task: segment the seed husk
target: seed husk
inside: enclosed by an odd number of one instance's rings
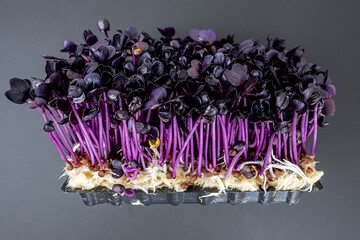
[[[234,149],[230,149],[229,152],[229,156],[231,157],[235,157],[238,152],[238,151]]]
[[[106,171],[104,170],[100,170],[98,173],[99,178],[100,177],[104,177],[106,175]]]
[[[75,168],[78,168],[82,166],[82,163],[80,162],[79,161],[77,165],[75,165]]]
[[[241,175],[241,173],[236,171],[234,173],[233,171],[233,175],[235,178],[239,178]]]
[[[197,175],[195,174],[193,175],[192,175],[190,180],[193,181],[195,181],[197,179]]]
[[[173,172],[169,171],[167,172],[166,173],[166,178],[168,179],[172,179],[172,173]]]
[[[71,171],[73,168],[72,164],[67,164],[67,168],[65,168],[69,171]]]

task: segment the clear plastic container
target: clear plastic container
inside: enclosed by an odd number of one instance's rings
[[[166,204],[170,204],[176,206],[180,204],[200,204],[205,205],[223,203],[228,203],[234,205],[248,203],[270,204],[277,203],[286,203],[290,205],[296,204],[299,202],[301,194],[305,192],[300,190],[294,191],[274,191],[274,189],[270,189],[265,192],[263,191],[252,192],[228,191],[225,193],[221,193],[216,196],[205,196],[213,193],[217,193],[217,189],[204,189],[197,187],[190,187],[184,192],[178,192],[165,188],[157,190],[156,193],[146,193],[142,191],[136,191],[133,197],[122,196],[118,195],[114,196],[112,191],[104,187],[98,187],[92,190],[82,190],[69,188],[66,180],[61,189],[67,193],[79,193],[82,199],[86,205],[90,206],[98,204],[111,204],[117,206],[125,204],[139,205]],[[317,182],[313,186],[312,193],[324,189],[321,183]]]

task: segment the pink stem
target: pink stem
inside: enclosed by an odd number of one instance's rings
[[[177,165],[180,159],[180,157],[184,151],[186,147],[186,146],[190,141],[194,133],[201,121],[202,116],[200,116],[195,123],[186,139],[183,146],[182,147],[178,154],[177,158],[176,158],[173,170],[173,177],[175,180],[176,176],[176,171]]]

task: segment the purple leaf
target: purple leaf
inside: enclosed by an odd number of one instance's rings
[[[35,109],[35,108],[39,107],[37,103],[33,100],[28,99],[26,102],[27,106],[31,109]]]
[[[298,46],[286,52],[286,57],[292,57],[296,52],[300,46]]]
[[[161,76],[164,72],[164,67],[163,63],[159,61],[155,61],[152,65],[151,67],[151,71],[157,76]]]
[[[49,60],[60,60],[62,59],[57,57],[51,56],[49,56],[45,54],[40,55],[42,56],[42,58]]]
[[[105,47],[108,46],[108,41],[106,40],[99,40],[101,41],[97,41],[94,45],[91,46],[92,49],[97,50],[101,47]]]
[[[329,125],[330,123],[325,121],[325,117],[324,116],[320,116],[318,119],[318,126],[321,127],[325,127]]]
[[[242,91],[241,95],[243,96],[251,92],[254,88],[258,80],[258,78],[256,77],[251,77],[245,84],[242,90]]]
[[[291,105],[295,112],[296,110],[297,112],[302,110],[306,107],[305,103],[299,100],[295,99],[294,98],[291,102]]]
[[[109,55],[109,51],[107,47],[105,46],[100,47],[98,50],[96,50],[92,48],[90,48],[91,55],[93,56],[96,61],[100,62],[104,62],[108,59]]]
[[[81,95],[77,97],[73,98],[72,99],[73,102],[77,104],[80,103],[82,103],[85,99],[86,97],[84,93],[81,93]]]
[[[122,33],[118,33],[113,36],[113,45],[116,49],[118,51],[122,50],[122,48],[125,42],[127,37],[123,34]]]
[[[124,62],[123,69],[124,69],[126,74],[130,74],[129,75],[134,73],[135,71],[135,67],[133,63],[129,61],[128,60],[125,64]]]
[[[88,74],[93,72],[98,68],[99,64],[96,62],[90,62],[85,71],[85,74]]]
[[[128,77],[124,75],[120,75],[120,74],[114,77],[112,87],[117,90],[120,91],[122,91],[126,82],[128,81]]]
[[[11,101],[17,104],[21,104],[25,103],[29,96],[24,93],[19,91],[20,90],[9,90],[5,92],[5,96]]]
[[[222,65],[224,63],[225,57],[223,53],[221,52],[217,52],[214,56],[214,64],[218,65]]]
[[[334,100],[331,98],[326,100],[325,99],[323,110],[322,108],[322,113],[326,116],[334,116],[336,109]]]
[[[52,93],[52,85],[48,83],[43,83],[39,85],[35,90],[35,92],[36,96],[45,98],[49,97]]]
[[[264,90],[259,93],[255,95],[257,96],[256,97],[260,99],[266,99],[270,97],[270,92],[268,90]]]
[[[145,125],[141,122],[137,122],[136,120],[135,125],[135,129],[136,133],[141,133],[141,132],[145,127]],[[130,121],[128,121],[128,128],[131,133],[133,129],[132,125],[132,122]]]
[[[216,39],[216,34],[214,30],[210,29],[206,30],[200,30],[199,35],[199,40],[203,42],[209,42],[207,43],[212,44]]]
[[[205,82],[210,85],[214,86],[218,85],[219,81],[220,80],[216,79],[212,74],[210,76],[206,76],[205,78]]]
[[[267,52],[266,55],[266,59],[267,61],[271,61],[275,56],[277,56],[279,52],[275,50],[271,50]]]
[[[165,37],[169,37],[169,38],[175,35],[175,28],[171,27],[167,27],[163,29],[159,28],[157,28],[160,33]]]
[[[314,84],[315,82],[315,77],[311,75],[306,75],[301,78],[301,82],[304,84],[311,84],[309,83]]]
[[[116,54],[116,50],[115,47],[111,46],[106,46],[106,47],[108,51],[108,58],[106,59],[110,59]]]
[[[210,65],[214,57],[211,55],[206,55],[203,60],[202,67],[202,72],[201,70],[202,74]]]
[[[119,91],[114,89],[110,89],[109,91],[108,89],[107,95],[108,99],[112,101],[116,101],[119,97],[120,96],[120,92]]]
[[[77,45],[75,43],[70,40],[65,40],[64,43],[64,48],[60,50],[60,52],[64,52],[73,53],[76,51]]]
[[[171,46],[177,49],[180,48],[180,44],[179,41],[175,40],[171,40],[173,41],[170,41],[170,46]]]
[[[192,67],[187,70],[188,75],[193,78],[195,79],[199,79],[200,75],[201,63],[199,60],[195,59],[191,61],[191,65]]]
[[[49,82],[53,87],[54,85],[54,89],[56,87],[60,87],[62,83],[63,83],[61,74],[57,72],[53,73],[50,77]]]
[[[128,37],[131,39],[133,39],[133,40],[137,38],[139,35],[137,28],[134,26],[129,26],[128,30],[124,30],[123,33]]]
[[[237,63],[233,65],[231,70],[226,70],[224,73],[225,76],[228,82],[230,82],[232,85],[237,87],[238,86],[242,85],[246,79],[247,75],[247,73],[246,68],[242,65],[238,63]]]
[[[49,120],[51,121],[46,122],[44,126],[43,125],[43,130],[46,132],[51,132],[55,130],[55,129],[53,125],[53,121]]]
[[[321,94],[323,98],[329,98],[333,97],[336,93],[336,89],[334,85],[330,84],[322,84],[320,87],[320,94]]]
[[[283,62],[286,63],[287,62],[287,58],[284,53],[285,52],[279,52],[277,55],[278,59]]]
[[[129,112],[126,110],[119,110],[114,113],[114,118],[120,121],[124,120],[128,120],[130,117]]]
[[[199,35],[200,31],[201,30],[197,29],[193,28],[195,29],[190,29],[189,32],[189,36],[195,41],[199,41]]]
[[[155,99],[159,101],[163,100],[167,95],[167,92],[165,88],[161,87],[155,89],[151,92],[150,97],[151,98]]]
[[[39,97],[35,97],[35,99],[34,100],[37,105],[38,106],[42,106],[47,104],[47,101],[43,98]]]
[[[11,89],[20,91],[21,92],[29,92],[30,90],[31,85],[30,81],[26,79],[13,78],[9,80],[10,87]]]
[[[302,93],[302,100],[306,102],[308,101],[311,96],[313,92],[313,88],[309,88],[305,89]]]
[[[285,92],[277,92],[276,95],[276,106],[282,110],[283,110],[288,107],[289,102],[289,98]]]
[[[66,74],[67,78],[71,80],[79,78],[83,78],[83,75],[79,73],[75,72],[71,70],[67,70]]]
[[[280,131],[281,133],[285,133],[285,131],[283,131],[288,129],[284,129],[288,127],[289,123],[286,121],[282,121],[280,122],[275,122],[274,126],[276,131]]]
[[[159,138],[160,135],[159,130],[157,127],[151,126],[150,130],[147,132],[147,136],[152,140],[157,140],[155,139]]]
[[[204,115],[207,116],[211,117],[216,115],[218,113],[218,109],[214,106],[208,105],[206,109],[205,110]]]
[[[239,52],[241,52],[245,49],[249,47],[252,47],[254,45],[254,41],[252,40],[247,40],[243,41],[243,42],[239,44]]]
[[[224,70],[221,66],[216,66],[213,70],[213,74],[215,78],[220,78]]]
[[[85,76],[84,81],[87,87],[87,88],[92,89],[93,89],[97,88],[101,86],[101,78],[99,74],[94,72],[92,73],[90,73]]]
[[[85,30],[83,33],[83,40],[90,46],[94,44],[98,41],[98,38],[92,33],[93,32],[89,30]]]
[[[156,99],[152,98],[147,101],[145,103],[142,110],[146,110],[158,104],[158,101]]]
[[[282,51],[284,48],[285,50],[285,41],[286,40],[282,39],[275,37],[274,41],[273,42],[272,47],[277,50]]]
[[[83,120],[87,122],[87,121],[91,121],[93,119],[100,113],[100,109],[98,105],[95,105],[95,107],[91,109],[87,108],[84,110],[83,119]]]
[[[98,20],[97,24],[100,31],[102,32],[106,32],[110,30],[110,24],[108,20],[106,19],[102,19]]]
[[[189,76],[190,77],[195,79],[199,79],[200,75],[199,71],[196,67],[192,67],[188,69],[187,72]]]
[[[195,29],[195,28],[189,30],[189,35],[192,39],[196,41],[207,42],[210,44],[212,44],[216,39],[216,34],[213,29],[203,30]]]
[[[198,68],[196,69],[201,69],[202,64],[201,63],[199,60],[195,59],[191,61],[191,66]]]
[[[161,101],[162,100],[167,96],[167,92],[165,88],[161,87],[154,89],[151,93],[149,99],[144,105],[143,110],[149,109],[150,108],[155,105],[159,104]]]
[[[258,101],[254,101],[251,106],[251,112],[254,117],[261,119],[265,118],[269,116],[270,105],[269,102],[265,101],[264,101],[256,100]]]

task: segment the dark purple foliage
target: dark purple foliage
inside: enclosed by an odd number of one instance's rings
[[[113,175],[116,179],[124,174],[129,178],[134,178],[152,162],[152,149],[156,146],[161,154],[158,164],[170,163],[176,177],[176,166],[190,166],[193,173],[198,163],[198,175],[201,176],[202,169],[217,168],[225,161],[225,167],[239,166],[227,156],[230,149],[240,154],[234,161],[258,160],[266,163],[260,173],[264,171],[272,149],[280,160],[284,158],[298,164],[298,156],[306,154],[305,142],[318,127],[328,126],[325,117],[335,115],[335,104],[333,98],[337,92],[327,72],[322,70],[316,64],[308,63],[304,58],[304,49],[297,47],[287,50],[285,40],[269,35],[267,44],[263,45],[251,39],[236,44],[232,35],[217,40],[214,30],[191,29],[187,38],[176,38],[174,27],[158,28],[162,36],[160,40],[153,39],[148,33],[140,32],[132,26],[109,37],[110,25],[107,19],[97,21],[98,29],[105,34],[106,39],[99,39],[91,30],[85,30],[82,35],[84,43],[78,44],[66,39],[62,51],[70,56],[66,59],[43,55],[46,60],[44,79],[35,78],[31,81],[24,79],[14,78],[10,80],[10,88],[4,95],[11,101],[18,104],[26,103],[29,108],[39,110],[45,121],[44,130],[48,132],[63,157],[67,154],[76,161],[72,146],[80,144],[80,153],[87,154],[93,165],[97,162],[103,166],[106,158],[112,159]],[[251,171],[242,171],[248,179],[255,174]],[[115,192],[124,194],[124,187],[116,186]],[[291,148],[293,155],[289,156],[290,144],[300,144]],[[312,151],[315,147],[316,137],[314,133]],[[287,145],[281,143],[281,139],[286,139]]]
[[[9,82],[10,83],[10,87],[11,89],[5,92],[5,96],[11,101],[17,104],[22,104],[26,102],[26,101],[30,96],[31,84],[29,80],[16,78],[12,78]]]
[[[226,70],[224,73],[226,80],[234,86],[237,87],[244,84],[245,81],[247,77],[247,73],[246,69],[243,65],[236,63],[232,66],[231,70]]]
[[[120,178],[124,175],[124,171],[120,168],[115,168],[113,171],[112,177],[116,179]]]
[[[70,40],[65,40],[64,43],[64,48],[61,50],[59,51],[64,52],[68,52],[69,54],[77,52],[76,51],[77,47],[75,43]]]
[[[189,31],[189,35],[193,40],[198,41],[205,42],[203,43],[213,44],[213,43],[216,39],[216,34],[214,30],[210,29],[206,30],[192,29]]]
[[[175,35],[175,29],[172,27],[167,27],[163,29],[159,28],[158,29],[159,32],[165,37],[171,38],[172,37]]]

